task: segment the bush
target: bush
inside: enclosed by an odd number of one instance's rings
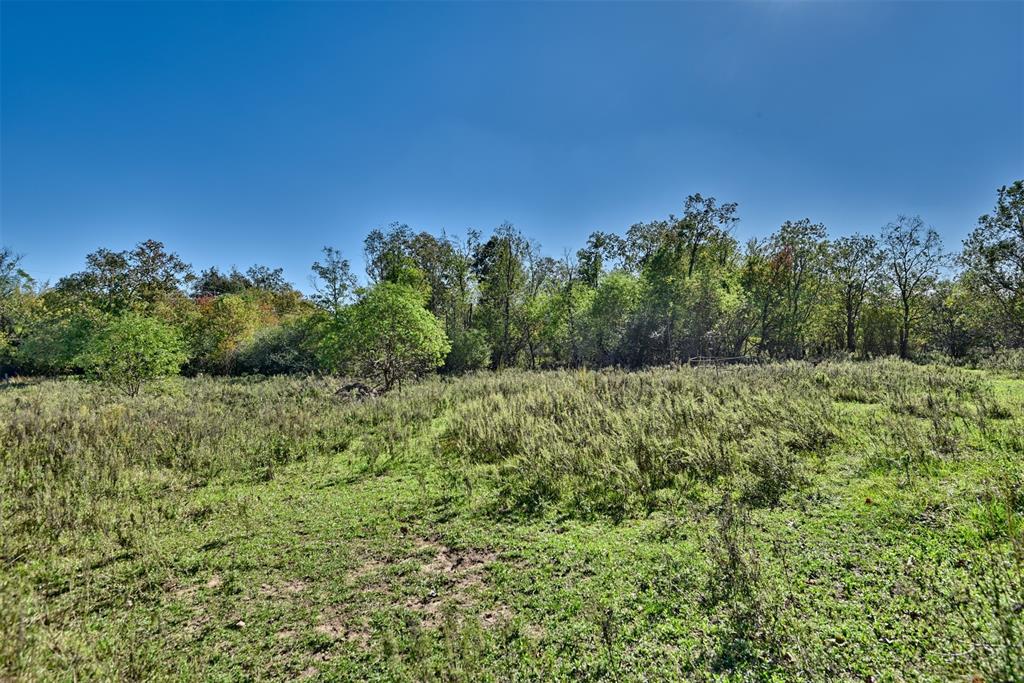
[[[1024,377],[1024,349],[1005,349],[996,352],[982,359],[978,364],[980,368],[1005,372],[1019,376]]]
[[[489,364],[491,355],[491,349],[485,334],[479,330],[470,329],[459,332],[453,337],[451,348],[443,367],[443,372],[450,374],[462,374],[486,368]]]
[[[81,313],[65,318],[56,318],[40,321],[32,327],[18,349],[18,362],[21,367],[31,372],[49,375],[65,374],[80,369],[79,361],[89,341],[103,323],[96,314]]]
[[[310,341],[309,326],[305,321],[293,321],[260,330],[252,340],[239,348],[234,358],[233,365],[235,371],[242,374],[263,374],[267,375],[308,373],[316,370],[317,364]]]
[[[423,307],[422,298],[418,292],[406,286],[384,282],[368,291],[360,301],[347,309],[340,322],[340,341],[344,363],[357,375],[377,382],[382,390],[387,391],[404,380],[441,366],[450,348],[450,344],[438,319]]]
[[[89,376],[117,387],[130,396],[138,395],[144,381],[175,375],[187,358],[181,338],[175,329],[158,320],[131,311],[107,321],[88,342],[78,361]]]

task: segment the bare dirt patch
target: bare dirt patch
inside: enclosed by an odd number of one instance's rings
[[[513,614],[512,609],[506,605],[499,605],[491,609],[484,611],[480,616],[480,621],[485,628],[492,628],[506,624],[511,621]]]
[[[357,585],[364,584],[370,579],[377,576],[387,565],[387,564],[376,559],[369,558],[359,563],[356,567],[348,571],[347,577],[350,582]]]
[[[404,607],[420,615],[422,625],[427,628],[436,628],[440,626],[449,612],[461,621],[462,615],[476,611],[476,593],[486,584],[486,567],[497,559],[497,553],[489,550],[475,549],[458,549],[430,540],[422,540],[415,545],[418,554],[430,555],[430,559],[421,565],[420,569],[424,574],[443,577],[442,586],[421,597],[408,600]],[[511,611],[506,606],[487,611],[479,615],[482,625],[488,628],[511,619]]]
[[[211,620],[210,616],[204,612],[199,614],[198,614],[189,619],[185,626],[185,632],[191,637],[195,637],[210,627]]]
[[[170,580],[164,586],[164,590],[166,594],[170,595],[172,599],[191,602],[198,591],[198,587],[194,585],[184,585],[177,582],[178,581]]]
[[[334,640],[342,640],[353,643],[362,648],[368,647],[371,635],[366,625],[362,619],[349,617],[339,610],[324,616],[321,622],[315,627],[315,631]]]
[[[429,573],[444,574],[453,574],[457,573],[463,575],[476,574],[497,558],[497,554],[490,551],[467,549],[458,550],[443,546],[432,546],[436,551],[433,559],[421,567],[422,571]]]

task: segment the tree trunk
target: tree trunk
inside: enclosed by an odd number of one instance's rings
[[[906,359],[909,357],[909,330],[910,320],[909,305],[904,302],[903,309],[903,318],[901,323],[899,343],[899,353],[901,358]]]
[[[847,306],[846,325],[846,350],[851,353],[856,352],[856,323],[855,316],[850,306]]]

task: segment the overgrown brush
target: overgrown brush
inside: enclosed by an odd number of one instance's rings
[[[565,503],[578,514],[603,513],[616,517],[656,508],[664,490],[685,489],[690,481],[712,484],[724,476],[738,480],[749,503],[774,506],[783,494],[802,480],[807,455],[824,453],[837,436],[837,418],[826,390],[814,381],[813,368],[792,364],[765,368],[661,369],[632,373],[618,371],[582,372],[511,373],[495,378],[479,376],[459,387],[466,399],[457,403],[444,438],[450,452],[467,463],[497,464],[496,484],[506,505],[532,510],[546,503]]]
[[[887,408],[876,424],[875,457],[907,470],[956,452],[961,436],[956,421],[1000,419],[1000,407],[985,396],[980,379],[967,370],[926,368],[899,361],[883,360],[870,363],[781,364],[758,367],[653,369],[641,372],[585,371],[483,373],[453,381],[433,379],[381,397],[353,401],[331,378],[216,379],[198,378],[167,383],[131,400],[86,383],[68,380],[0,390],[4,418],[0,425],[0,492],[6,540],[42,532],[53,539],[70,530],[122,529],[146,517],[144,501],[221,479],[271,480],[282,464],[345,451],[371,474],[379,474],[417,449],[446,456],[454,481],[471,491],[475,472],[484,472],[505,508],[532,511],[550,504],[562,505],[576,515],[607,514],[617,518],[675,504],[723,481],[751,506],[775,506],[791,490],[803,484],[844,433],[844,421],[835,399],[877,403]],[[431,426],[437,417],[444,428],[436,444]]]
[[[793,363],[747,367],[484,373],[452,380],[430,379],[384,395],[355,396],[333,378],[190,379],[149,386],[134,400],[74,379],[0,388],[0,627],[0,678],[65,664],[61,650],[44,664],[30,660],[56,632],[74,633],[84,615],[117,636],[117,673],[138,679],[158,669],[164,635],[146,622],[180,601],[215,610],[229,590],[237,599],[209,632],[233,640],[242,606],[253,599],[272,612],[289,601],[240,588],[244,576],[258,585],[268,576],[307,581],[329,565],[325,580],[293,604],[317,648],[330,646],[305,612],[306,600],[335,604],[366,599],[356,582],[338,581],[352,563],[376,574],[373,585],[399,587],[374,615],[373,632],[389,631],[397,614],[417,627],[381,644],[398,677],[437,678],[455,664],[471,681],[510,652],[573,647],[585,652],[581,666],[556,669],[577,677],[632,676],[669,651],[680,678],[819,680],[909,663],[946,673],[962,665],[993,680],[1015,680],[1021,668],[1021,490],[1018,464],[1024,445],[1019,399],[1003,389],[1015,381],[967,370],[884,361]],[[436,632],[421,626],[409,587],[438,590],[440,575],[408,569],[407,546],[446,557],[462,546],[494,549],[491,566],[451,568],[472,585]],[[506,591],[500,603],[509,622],[467,619],[467,610],[490,591]],[[936,569],[936,592],[910,592],[903,580],[918,567]],[[972,651],[935,662],[907,647],[957,648],[962,640]],[[1001,471],[1017,473],[982,499],[974,519],[971,496]],[[237,647],[257,632],[279,647],[276,621],[250,625]],[[295,547],[283,567],[262,568],[266,550]],[[854,638],[864,607],[886,629]],[[314,568],[298,561],[325,544],[336,550]],[[249,544],[244,536],[280,519],[277,529]],[[911,539],[922,542],[921,562],[906,564]],[[208,652],[213,641],[196,633],[190,652]],[[933,497],[950,524],[929,522]],[[916,614],[899,610],[919,595],[928,603]],[[539,631],[543,615],[578,600]],[[121,609],[127,589],[139,615]],[[67,613],[44,624],[54,604]],[[960,532],[975,525],[978,537],[964,541]],[[330,644],[335,657],[354,642]],[[347,548],[334,537],[344,527]]]
[[[990,354],[979,361],[978,366],[983,369],[1004,372],[1013,376],[1020,377],[1024,377],[1024,349],[1003,349]]]
[[[365,459],[368,471],[379,472],[441,408],[441,381],[425,382],[405,392],[357,403],[337,393],[338,382],[327,379],[280,378],[227,380],[203,378],[184,380],[130,399],[78,381],[43,382],[27,388],[0,393],[5,418],[0,424],[0,506],[4,528],[4,558],[18,554],[14,544],[41,534],[53,541],[69,533],[80,536],[92,530],[118,535],[146,518],[151,501],[164,495],[202,485],[214,479],[272,479],[276,467],[316,456],[342,452],[356,444],[355,455]]]

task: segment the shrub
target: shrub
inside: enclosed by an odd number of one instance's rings
[[[376,381],[385,392],[404,380],[440,366],[450,349],[450,344],[438,319],[425,309],[420,294],[407,286],[385,282],[368,291],[360,301],[345,311],[342,321],[341,338],[347,363],[357,375]]]
[[[450,351],[445,361],[443,371],[450,374],[462,374],[486,368],[489,364],[491,355],[491,348],[483,331],[472,329],[460,331],[453,337]]]
[[[980,368],[1005,372],[1019,376],[1024,377],[1024,349],[1005,349],[996,352],[982,359],[978,364]]]
[[[183,342],[175,329],[157,320],[130,311],[110,320],[98,330],[88,342],[78,361],[89,376],[117,387],[130,396],[138,395],[144,381],[175,375],[186,359]]]
[[[317,364],[311,345],[309,325],[304,320],[289,322],[260,330],[251,341],[241,346],[236,353],[233,364],[235,371],[242,374],[263,374],[268,375],[306,373],[316,370]]]

